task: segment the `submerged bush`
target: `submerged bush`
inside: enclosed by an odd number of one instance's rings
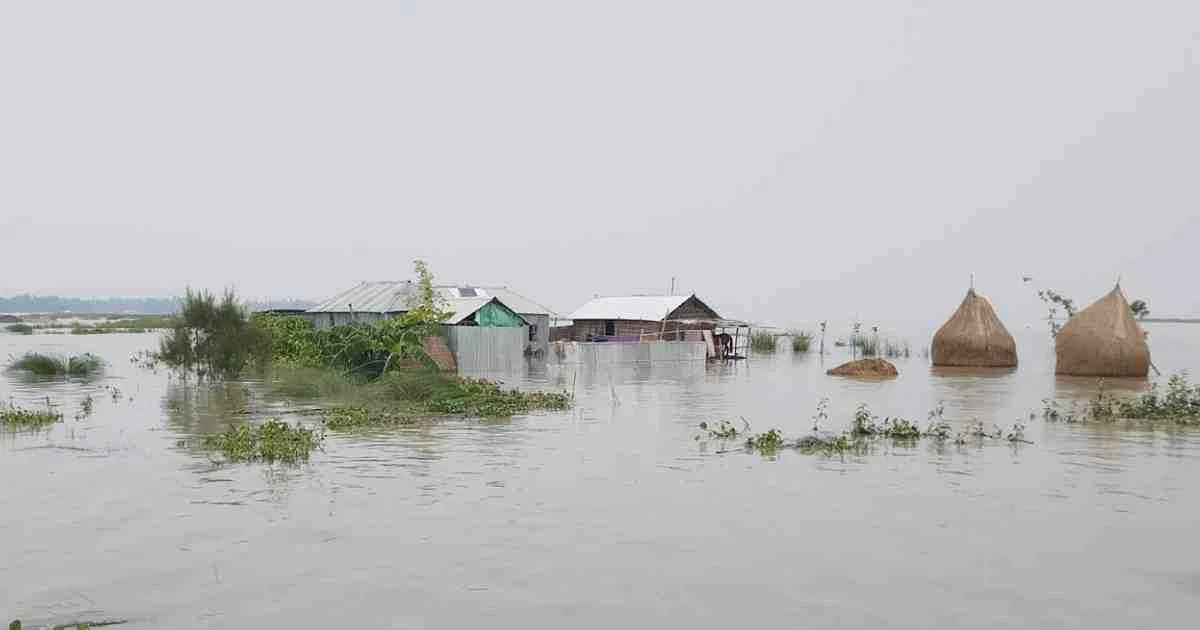
[[[768,353],[774,353],[777,348],[777,341],[776,336],[772,333],[761,331],[754,331],[750,333],[749,342],[751,349],[757,352]]]
[[[44,377],[59,376],[90,377],[100,373],[104,368],[104,363],[102,359],[89,353],[67,357],[62,357],[34,352],[28,352],[11,363],[9,367],[13,370]]]
[[[24,323],[16,323],[5,326],[5,330],[10,333],[28,335],[33,335],[34,329],[31,325]]]
[[[178,319],[172,329],[161,341],[158,356],[160,360],[170,366],[195,372],[203,376],[222,377],[236,377],[255,359],[265,359],[269,343],[265,335],[255,324],[232,292],[226,292],[219,303],[211,292],[203,291],[197,293],[188,290]]]
[[[41,428],[61,421],[63,417],[61,413],[51,408],[48,403],[44,409],[24,409],[10,403],[5,405],[0,405],[0,424],[14,428]]]
[[[293,463],[307,460],[311,452],[320,446],[323,440],[323,435],[300,425],[292,425],[277,419],[270,419],[260,425],[244,424],[227,428],[224,432],[204,438],[204,447],[209,450],[220,452],[231,462],[251,462],[255,461]]]
[[[1080,408],[1074,405],[1066,410],[1060,409],[1056,401],[1048,399],[1044,401],[1043,417],[1046,421],[1085,422],[1112,422],[1123,421],[1187,425],[1200,424],[1200,387],[1189,383],[1185,372],[1174,374],[1168,378],[1165,392],[1161,391],[1158,382],[1152,385],[1149,391],[1138,396],[1119,397],[1106,392],[1103,378],[1099,380],[1096,395]]]
[[[797,331],[792,334],[791,343],[792,351],[795,353],[803,353],[809,350],[813,336],[809,331]]]

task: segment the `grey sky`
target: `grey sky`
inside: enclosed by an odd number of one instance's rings
[[[858,2],[548,1],[327,2],[238,0],[225,2],[0,2],[0,292],[165,295],[191,287],[236,286],[245,297],[323,297],[359,280],[407,277],[413,257],[427,258],[439,279],[509,284],[555,308],[568,312],[594,294],[666,291],[672,275],[729,314],[788,324],[849,317],[938,323],[956,306],[971,274],[1006,319],[1032,318],[1043,312],[1022,273],[1085,302],[1107,291],[1119,273],[1130,298],[1145,297],[1156,314],[1200,315],[1195,242],[1200,235],[1200,186],[1194,173],[1200,141],[1200,2],[1009,1]]]

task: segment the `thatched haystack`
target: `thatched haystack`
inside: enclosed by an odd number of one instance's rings
[[[830,375],[857,378],[894,378],[898,376],[898,372],[894,365],[885,360],[877,358],[867,358],[846,363],[826,371]]]
[[[1105,377],[1146,377],[1150,364],[1150,354],[1144,331],[1133,316],[1130,306],[1118,285],[1109,293],[1078,313],[1065,324],[1056,336],[1056,373],[1062,375]]]
[[[1014,338],[999,319],[990,303],[971,288],[967,293],[959,307],[935,334],[931,346],[931,358],[933,366],[1006,368],[1015,367],[1018,361]]]

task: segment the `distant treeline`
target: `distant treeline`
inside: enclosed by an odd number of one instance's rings
[[[19,295],[11,297],[0,297],[0,313],[51,313],[112,314],[117,313],[162,314],[178,312],[182,302],[182,297],[162,298],[69,298],[54,296]],[[267,301],[252,301],[247,303],[247,307],[252,311],[271,309],[306,309],[314,306],[313,302],[283,299]]]

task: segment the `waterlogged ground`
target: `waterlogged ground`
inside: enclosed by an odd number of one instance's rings
[[[245,418],[294,411],[299,405],[264,397],[253,385],[201,388],[134,367],[127,357],[154,344],[154,335],[0,336],[0,357],[34,348],[99,354],[111,362],[107,377],[94,383],[31,383],[0,375],[0,399],[28,405],[59,403],[66,419],[47,433],[0,433],[0,616],[34,625],[88,619],[125,619],[128,628],[325,627],[467,627],[490,621],[524,628],[727,627],[753,622],[797,621],[804,627],[939,628],[1187,627],[1200,606],[1200,556],[1194,546],[1200,520],[1200,433],[1052,424],[1028,417],[1046,397],[1087,397],[1095,383],[1054,379],[1047,337],[1040,328],[1018,332],[1023,367],[1014,374],[988,376],[934,375],[921,357],[896,361],[903,376],[888,383],[853,383],[824,376],[819,357],[782,354],[728,367],[677,365],[577,369],[552,366],[523,378],[576,393],[576,409],[499,422],[457,421],[348,436],[334,434],[305,466],[217,465],[194,446],[196,437]],[[808,431],[816,402],[830,397],[830,429],[845,428],[858,401],[879,413],[920,419],[941,400],[949,420],[960,427],[973,417],[1006,426],[1021,418],[1032,444],[882,446],[867,456],[830,457],[786,451],[771,459],[694,440],[699,422],[744,417],[757,431],[779,426],[790,437]],[[1200,367],[1200,326],[1150,325],[1155,362],[1163,372]],[[94,400],[91,417],[74,418],[88,393]]]

